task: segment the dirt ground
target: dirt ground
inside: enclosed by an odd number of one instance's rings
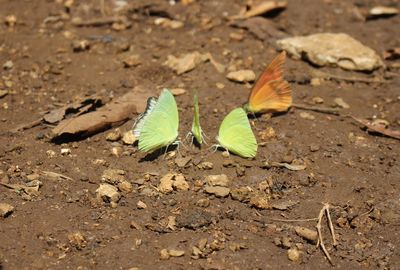
[[[163,64],[169,55],[179,55],[195,51],[210,53],[220,63],[260,73],[277,54],[273,35],[263,40],[246,30],[231,26],[228,17],[239,13],[246,1],[195,1],[187,5],[165,1],[131,1],[119,11],[114,10],[125,1],[56,1],[0,0],[0,58],[1,70],[0,89],[8,93],[0,99],[0,201],[14,207],[12,213],[0,218],[0,269],[289,269],[400,269],[400,165],[400,145],[398,140],[368,132],[352,118],[292,108],[284,114],[250,120],[260,146],[255,160],[247,160],[234,155],[225,158],[221,151],[213,152],[208,148],[214,143],[220,122],[230,110],[245,103],[251,86],[230,81],[209,62],[200,64],[192,71],[179,75]],[[176,97],[180,113],[180,136],[183,140],[192,123],[192,97],[198,91],[202,126],[209,138],[209,144],[199,149],[186,144],[180,151],[149,159],[134,146],[105,139],[114,128],[82,139],[61,143],[51,141],[52,125],[44,122],[14,133],[15,127],[38,120],[47,112],[81,98],[97,95],[107,100],[125,94],[139,85],[155,95],[164,87],[185,89],[186,93]],[[392,129],[400,129],[400,71],[389,66],[397,61],[385,61],[387,68],[368,73],[353,72],[332,68],[317,68],[306,62],[287,58],[284,77],[290,82],[295,103],[332,107],[335,98],[342,98],[350,107],[344,112],[361,118],[386,120]],[[358,13],[377,5],[398,5],[397,1],[292,0],[284,10],[267,16],[279,30],[289,36],[328,32],[345,32],[382,55],[385,50],[400,46],[400,16],[364,21]],[[95,195],[104,171],[118,168],[133,188],[125,192],[117,203],[104,202]],[[333,264],[329,263],[321,248],[297,234],[294,229],[299,226],[315,231],[318,216],[324,203],[328,203],[337,241],[334,248],[326,217],[322,221],[322,234]],[[205,176],[220,174],[228,175],[231,195],[219,197],[205,192]],[[159,191],[160,179],[169,172],[182,173],[189,185],[189,190],[177,190],[167,193]],[[349,77],[384,78],[386,82],[354,82],[342,80],[313,80],[312,71],[317,70]],[[84,21],[125,15],[123,22],[79,27],[73,23],[77,16]],[[185,23],[176,29],[154,23],[160,17],[174,19]],[[272,166],[273,162],[299,163],[307,165],[305,169],[296,171],[281,167]],[[140,56],[137,64],[125,67],[122,60],[132,54]],[[131,119],[118,128],[124,132],[131,129],[136,115],[131,115]],[[257,198],[269,206],[259,205]]]

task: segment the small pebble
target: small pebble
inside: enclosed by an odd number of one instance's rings
[[[288,259],[294,262],[296,262],[300,260],[301,254],[297,248],[290,248],[288,251]]]
[[[315,116],[314,116],[311,114],[307,112],[301,112],[300,115],[300,117],[308,120],[315,120]]]
[[[136,204],[138,209],[146,209],[147,207],[147,205],[143,202],[139,200],[137,203],[138,204]]]
[[[10,215],[14,210],[14,207],[12,205],[5,203],[0,203],[0,216],[5,218],[6,217]]]
[[[251,70],[239,70],[237,71],[233,71],[227,74],[227,78],[232,81],[244,83],[247,82],[251,82],[255,80],[256,78],[256,77],[255,73]]]
[[[173,88],[172,90],[171,88],[171,93],[175,96],[179,96],[185,94],[187,91],[185,89],[181,88]]]

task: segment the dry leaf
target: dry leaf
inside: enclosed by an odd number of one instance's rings
[[[400,130],[393,130],[386,127],[388,126],[382,123],[373,123],[365,119],[359,118],[352,116],[351,115],[352,118],[366,127],[368,131],[376,132],[392,138],[399,139],[400,141]]]
[[[208,60],[208,54],[202,54],[196,51],[191,53],[190,53],[180,56],[181,57],[176,57],[172,55],[168,55],[168,59],[167,60],[164,64],[172,69],[179,75],[188,72],[192,70],[198,65]]]
[[[274,162],[273,162],[269,165],[272,167],[283,167],[290,170],[295,171],[304,170],[306,167],[306,165],[290,164],[286,163]]]
[[[72,113],[77,114],[79,115],[87,112],[88,111],[101,106],[103,102],[101,98],[99,97],[92,97],[88,98],[85,98],[59,108],[53,110],[43,116],[43,120],[49,123],[53,124],[58,122],[62,120],[68,114]]]
[[[254,17],[245,20],[243,21],[239,21],[233,22],[229,25],[231,26],[245,29],[255,36],[257,38],[261,40],[268,40],[271,38],[284,38],[288,35],[278,29],[274,22],[265,18],[261,17]]]
[[[53,139],[59,138],[62,136],[73,135],[77,137],[85,137],[93,134],[121,124],[128,120],[132,113],[140,112],[144,110],[147,102],[147,98],[151,96],[150,92],[137,86],[135,89],[105,105],[96,111],[92,112],[73,118],[61,121],[52,131],[54,136]]]
[[[265,14],[269,12],[285,9],[287,6],[287,2],[285,1],[262,1],[262,2],[250,7],[250,9],[243,14],[240,14],[236,16],[234,16],[230,19],[245,19]]]

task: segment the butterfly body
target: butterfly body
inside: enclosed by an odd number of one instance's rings
[[[203,142],[203,138],[204,134],[201,127],[200,122],[199,109],[198,102],[198,98],[196,94],[194,97],[194,112],[192,126],[190,134],[195,138],[199,145],[201,145]]]
[[[245,111],[249,113],[284,112],[292,105],[292,96],[290,86],[283,78],[283,74],[282,67],[286,58],[286,53],[284,51],[278,55],[264,71],[258,79],[249,94],[248,101],[244,106]]]
[[[255,137],[252,131],[250,124],[248,120],[247,115],[243,108],[237,108],[233,110],[225,117],[220,126],[217,138],[217,140],[222,147],[228,150],[233,153],[246,158],[252,158],[256,156],[258,145]]]

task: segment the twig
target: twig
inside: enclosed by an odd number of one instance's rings
[[[79,27],[91,26],[95,27],[98,26],[109,25],[118,22],[124,21],[125,18],[123,17],[104,17],[102,18],[97,18],[89,20],[84,21],[81,19],[74,19],[72,22],[73,25]]]
[[[40,119],[35,120],[31,122],[22,124],[13,129],[10,130],[11,133],[16,133],[23,130],[32,128],[41,124],[43,119],[44,118],[40,118]]]
[[[312,70],[311,73],[312,75],[320,78],[337,80],[340,81],[356,82],[371,83],[389,83],[388,81],[384,80],[381,79],[377,77],[371,78],[354,77],[350,77],[339,75],[326,73],[326,72]]]
[[[299,109],[305,110],[309,110],[322,113],[337,115],[340,115],[340,109],[338,108],[321,107],[317,106],[310,106],[303,104],[292,104],[292,107]]]
[[[321,246],[322,249],[329,262],[333,265],[334,265],[332,259],[329,254],[324,244],[321,229],[321,224],[324,213],[326,213],[328,220],[330,230],[332,235],[333,240],[334,244],[333,242],[334,247],[337,244],[334,232],[333,225],[331,221],[329,209],[329,204],[325,203],[319,214],[318,218],[318,222],[316,226],[318,234],[317,248],[319,246]]]
[[[304,222],[315,221],[319,219],[317,218],[301,219],[281,219],[271,218],[272,221],[285,222]]]

